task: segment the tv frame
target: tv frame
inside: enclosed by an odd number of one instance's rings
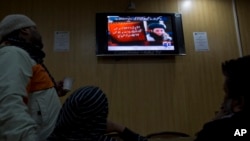
[[[111,13],[96,13],[96,56],[157,56],[178,55],[186,55],[184,36],[183,30],[182,19],[182,15],[179,13],[120,13],[115,12]],[[123,50],[109,51],[108,48],[109,33],[108,24],[108,16],[130,17],[141,16],[147,16],[152,17],[159,16],[163,16],[167,17],[171,19],[172,38],[174,45],[175,50]]]

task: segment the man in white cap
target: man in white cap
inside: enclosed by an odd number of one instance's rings
[[[31,19],[24,15],[18,14],[13,14],[5,17],[0,23],[0,94],[0,141],[46,141],[50,135],[49,141],[57,141],[64,132],[60,131],[60,128],[55,128],[56,121],[57,123],[56,127],[61,126],[68,130],[68,137],[67,141],[71,141],[70,135],[74,135],[75,140],[79,140],[94,137],[84,135],[80,136],[76,136],[76,133],[81,133],[81,131],[89,130],[88,127],[96,127],[91,125],[83,126],[86,129],[75,130],[63,122],[64,121],[69,120],[71,124],[83,122],[78,118],[74,118],[68,115],[63,114],[59,115],[60,111],[63,112],[72,113],[72,111],[80,111],[75,113],[77,115],[81,115],[83,107],[75,107],[72,105],[76,102],[82,103],[86,103],[86,99],[82,98],[80,102],[75,96],[84,97],[87,93],[76,90],[70,98],[66,101],[73,101],[66,103],[66,107],[61,108],[61,104],[58,96],[62,96],[69,92],[62,89],[62,85],[58,85],[54,80],[43,63],[45,53],[42,51],[43,45],[41,36],[36,28],[36,24]],[[104,123],[103,131],[110,132],[119,132],[127,141],[146,141],[147,139],[123,126],[108,120],[104,117],[101,123]],[[107,112],[106,107],[96,107],[100,104],[95,104],[90,111],[99,108],[101,109],[97,115]],[[106,137],[104,138],[101,137],[98,141],[108,141]],[[98,93],[97,98],[105,95],[102,93]],[[95,129],[94,129],[89,133],[94,135]],[[93,89],[97,89],[94,86]]]
[[[43,45],[41,36],[36,28],[36,24],[31,19],[24,15],[18,14],[7,15],[1,22],[0,27],[0,87],[0,141],[41,141],[46,139],[53,130],[61,107],[61,103],[59,99],[54,80],[43,64],[43,59],[46,54],[42,51]]]

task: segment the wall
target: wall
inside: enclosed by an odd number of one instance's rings
[[[202,127],[203,123],[209,120],[214,116],[214,112],[219,108],[223,95],[222,87],[223,79],[220,68],[221,62],[227,59],[238,57],[239,53],[233,15],[232,2],[228,0],[193,0],[189,8],[184,6],[185,0],[133,0],[136,6],[136,10],[130,11],[126,9],[130,0],[94,0],[90,1],[76,0],[8,0],[8,2],[0,7],[0,17],[13,13],[23,13],[31,17],[38,24],[38,29],[43,36],[45,47],[44,49],[47,55],[45,62],[56,79],[61,79],[65,76],[71,76],[75,78],[74,89],[86,85],[98,85],[105,91],[109,99],[110,107],[110,113],[109,118],[126,125],[136,131],[144,135],[153,132],[165,130],[174,131],[181,131],[193,135]],[[181,12],[183,15],[183,24],[187,55],[182,56],[158,58],[144,57],[132,58],[126,57],[120,60],[112,59],[98,59],[95,55],[95,12]],[[55,52],[53,49],[53,41],[54,31],[70,31],[70,52]],[[207,32],[209,47],[209,51],[201,52],[195,51],[193,37],[193,32],[200,32]],[[248,33],[243,33],[243,41],[247,43]],[[247,23],[240,23],[242,26],[242,32],[246,27]],[[246,13],[239,17],[244,20]],[[250,51],[245,47],[245,53]],[[63,102],[68,95],[61,99]]]

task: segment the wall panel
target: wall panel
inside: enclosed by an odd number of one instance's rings
[[[242,54],[245,55],[249,55],[250,53],[250,41],[249,39],[250,35],[250,31],[249,27],[250,23],[250,19],[248,15],[249,10],[250,6],[249,7],[250,2],[248,1],[239,0],[235,0],[236,11],[238,16],[238,20],[240,36],[242,48]]]

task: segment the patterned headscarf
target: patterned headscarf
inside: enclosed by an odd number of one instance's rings
[[[104,136],[106,130],[106,126],[108,113],[108,102],[106,96],[100,88],[93,86],[86,86],[76,90],[64,103],[59,115],[57,123],[55,129],[51,135],[48,139],[50,141],[89,141],[114,141],[114,139]]]

